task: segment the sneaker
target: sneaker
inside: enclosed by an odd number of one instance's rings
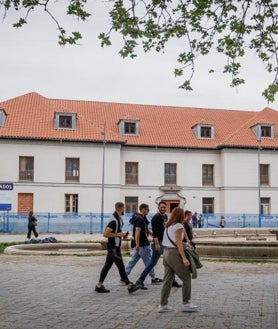
[[[151,283],[154,284],[159,284],[163,282],[163,280],[159,278],[152,278]]]
[[[173,311],[173,308],[167,305],[161,306],[161,304],[158,308],[158,313],[170,312]]]
[[[147,290],[148,288],[144,286],[144,283],[138,282],[136,284],[139,288],[139,289],[143,290]]]
[[[175,279],[172,284],[172,287],[177,287],[178,288],[182,287],[181,283],[180,285]]]
[[[95,291],[99,293],[108,293],[111,291],[107,289],[106,289],[103,284],[101,287],[98,287],[96,284],[95,289]]]
[[[128,287],[128,292],[131,293],[132,293],[138,290],[139,288],[140,290],[139,286],[138,286],[134,284],[133,283],[130,287],[129,289]]]
[[[199,306],[197,306],[190,302],[187,302],[189,303],[183,305],[182,310],[182,312],[196,312],[198,307]]]

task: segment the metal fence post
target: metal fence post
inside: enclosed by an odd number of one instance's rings
[[[92,225],[92,213],[90,213],[90,234],[93,234]]]
[[[47,219],[48,217],[47,228],[47,233],[49,233],[50,221],[50,214],[48,211]]]

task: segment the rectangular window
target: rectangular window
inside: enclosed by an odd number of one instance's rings
[[[124,125],[124,133],[127,134],[136,134],[136,123],[134,122],[125,122]]]
[[[19,156],[19,180],[32,181],[34,180],[34,157]]]
[[[261,126],[261,137],[265,137],[270,138],[272,137],[272,131],[271,126]]]
[[[203,214],[210,213],[208,214],[213,214],[214,212],[214,198],[203,198],[203,207],[202,205],[203,210]]]
[[[77,213],[78,211],[78,194],[65,194],[65,212],[70,213]]]
[[[269,164],[260,164],[260,185],[269,185]]]
[[[264,197],[260,199],[260,210],[261,214],[268,215],[272,214],[271,213],[270,204],[270,200],[271,202],[270,198],[266,197]]]
[[[66,115],[60,115],[59,118],[59,128],[70,128],[71,130],[72,126],[72,116]]]
[[[65,181],[68,182],[79,182],[79,158],[66,158],[66,164],[65,177]]]
[[[138,163],[136,162],[126,162],[125,165],[125,184],[138,184]]]
[[[71,129],[75,130],[76,129],[76,125],[77,117],[76,113],[55,113],[55,117],[54,124],[55,129]]]
[[[138,212],[138,197],[125,197],[125,212],[128,213],[133,213]]]
[[[164,184],[167,185],[176,185],[177,180],[176,173],[177,164],[175,163],[165,163],[164,170]]]
[[[211,129],[212,131],[211,127],[207,126],[201,126],[200,134],[202,138],[211,138],[212,136]]]
[[[203,164],[202,167],[202,185],[205,186],[210,186],[214,185],[214,165],[208,164]]]

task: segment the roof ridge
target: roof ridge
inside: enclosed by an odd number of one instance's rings
[[[218,145],[220,145],[227,144],[225,143],[229,140],[237,134],[248,125],[249,122],[254,121],[256,117],[261,116],[265,111],[269,111],[270,110],[276,112],[275,110],[267,107],[265,107],[265,108],[258,112],[255,112],[254,116],[253,116],[242,124],[242,125],[226,138],[223,142]],[[254,125],[248,126],[249,128],[255,125],[261,121],[257,121]]]

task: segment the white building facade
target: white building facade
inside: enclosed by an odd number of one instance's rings
[[[109,104],[109,112],[104,110],[101,103],[87,102],[81,106],[78,101],[68,101],[50,100],[38,94],[33,93],[0,103],[0,109],[4,118],[0,127],[0,182],[12,182],[14,186],[11,212],[52,212],[56,213],[113,212],[115,202],[122,201],[126,204],[126,212],[135,212],[141,202],[149,204],[151,213],[156,212],[158,201],[166,200],[168,213],[177,205],[199,213],[220,214],[234,213],[232,214],[278,214],[278,144],[276,129],[278,122],[278,113],[270,108],[257,113],[252,112],[200,109],[143,106],[139,109],[130,104],[126,113],[117,111],[119,104]],[[85,125],[89,122],[96,123],[93,134]],[[60,127],[55,126],[57,122],[57,113],[61,114]],[[254,132],[254,126],[261,128],[259,137]],[[199,135],[198,128],[204,128],[203,135]],[[76,122],[62,120],[66,119],[75,120],[76,115]],[[126,126],[120,126],[124,123],[131,124]],[[234,125],[240,128],[236,132]],[[120,104],[121,109],[127,105]],[[155,116],[149,117],[153,111]]]

